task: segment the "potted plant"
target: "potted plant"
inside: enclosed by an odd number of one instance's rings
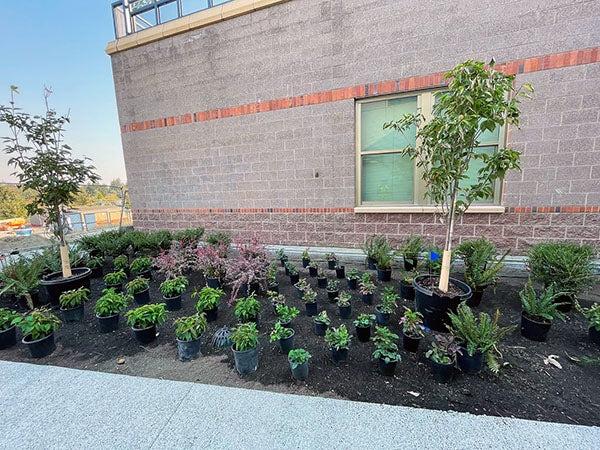
[[[397,301],[399,297],[394,288],[389,286],[384,289],[380,299],[380,303],[375,307],[375,312],[376,320],[378,325],[385,325],[388,323],[391,316],[397,307]]]
[[[327,329],[325,336],[325,341],[328,345],[331,353],[332,360],[336,363],[347,360],[348,351],[351,340],[350,334],[344,324],[343,324],[336,328]]]
[[[402,154],[414,160],[427,189],[427,195],[433,204],[438,206],[446,231],[440,274],[419,276],[415,280],[416,309],[422,314],[425,325],[429,328],[438,331],[444,331],[448,321],[448,313],[455,311],[458,305],[470,297],[471,289],[467,284],[450,278],[450,270],[455,224],[474,201],[493,198],[496,180],[503,178],[507,171],[519,168],[519,152],[509,148],[497,148],[493,154],[481,152],[479,146],[483,135],[507,124],[518,126],[520,114],[519,104],[532,90],[528,83],[517,90],[514,86],[515,76],[495,70],[493,61],[487,65],[483,62],[468,60],[445,74],[449,84],[443,93],[437,94],[432,117],[427,120],[420,114],[405,114],[401,119],[385,124],[383,129],[394,129],[403,133],[416,127],[416,145],[404,147]],[[480,169],[473,174],[474,163]]]
[[[200,353],[201,337],[207,328],[207,320],[204,313],[197,313],[191,316],[177,318],[174,323],[175,327],[175,332],[178,351],[178,356],[180,361],[188,361],[197,358]]]
[[[326,275],[324,271],[320,266],[317,270],[317,286],[320,288],[326,288],[328,283]]]
[[[267,297],[272,305],[274,314],[277,315],[277,307],[281,305],[285,305],[286,303],[286,299],[284,295],[274,291],[267,291]]]
[[[204,313],[208,322],[216,321],[218,317],[218,310],[221,300],[225,294],[223,290],[206,286],[199,291],[196,290],[192,295],[192,300],[196,301],[196,309],[198,313]]]
[[[588,321],[588,330],[590,341],[600,346],[600,304],[594,303],[591,307],[587,308],[581,308],[581,312]]]
[[[132,276],[137,277],[142,277],[150,280],[152,279],[151,274],[151,270],[153,262],[151,258],[144,256],[133,259],[130,265],[130,272]]]
[[[331,322],[328,316],[326,311],[322,311],[317,315],[313,318],[314,326],[314,331],[315,335],[320,336],[324,336]]]
[[[271,291],[274,292],[279,293],[279,284],[277,280],[277,266],[273,261],[269,266],[267,270],[266,276],[267,286],[267,291]]]
[[[304,349],[291,349],[288,354],[288,362],[289,362],[293,378],[299,380],[306,380],[308,377],[308,373],[309,369],[308,362],[311,357],[310,353]]]
[[[276,311],[279,321],[283,327],[287,328],[291,328],[291,324],[294,318],[296,318],[299,314],[299,309],[285,305],[277,305]]]
[[[562,242],[554,242],[550,243],[543,243],[532,246],[528,254],[528,266],[534,280],[540,282],[546,289],[555,283],[555,290],[562,295],[556,298],[556,303],[566,303],[561,306],[561,311],[565,312],[569,311],[576,300],[578,295],[594,283],[594,275],[593,260],[595,256],[595,251],[591,246]]]
[[[60,327],[61,323],[60,319],[47,307],[31,310],[27,315],[15,318],[14,321],[20,330],[23,336],[22,343],[26,345],[30,352],[32,358],[42,358],[51,354],[56,349],[54,332]]]
[[[394,259],[394,255],[390,247],[386,244],[386,245],[380,247],[376,255],[375,254],[376,259],[377,279],[383,282],[387,282],[391,281],[392,265]]]
[[[414,301],[415,297],[415,292],[413,284],[415,277],[419,274],[415,271],[411,271],[409,272],[405,272],[402,276],[400,283],[400,294],[403,299],[410,301]]]
[[[538,295],[533,286],[531,279],[529,279],[526,285],[519,293],[522,306],[521,325],[521,335],[533,341],[545,342],[553,321],[557,319],[565,320],[565,316],[559,309],[562,304],[556,303],[555,299],[562,294],[556,292],[553,284]]]
[[[341,291],[338,296],[337,301],[338,308],[340,317],[343,319],[349,319],[351,316],[351,295],[345,291]]]
[[[353,323],[355,327],[357,337],[360,342],[367,342],[370,340],[371,332],[371,327],[375,321],[375,315],[371,314],[360,314],[357,318]]]
[[[234,314],[240,323],[253,322],[258,326],[259,320],[259,315],[261,308],[261,304],[256,298],[255,294],[253,293],[247,297],[238,299],[235,305],[234,310]]]
[[[241,376],[256,371],[258,364],[258,331],[254,322],[249,322],[241,324],[232,330],[230,335],[230,339],[233,344],[232,349],[234,356],[234,360],[236,369]]]
[[[344,265],[340,265],[338,264],[335,268],[336,274],[336,278],[340,279],[344,279],[345,277],[345,267]]]
[[[503,327],[499,325],[500,314],[498,309],[493,319],[486,313],[482,312],[476,318],[470,307],[463,303],[457,309],[457,313],[450,313],[451,324],[448,329],[457,340],[461,350],[457,357],[458,366],[464,373],[476,373],[482,370],[484,358],[489,368],[493,373],[498,374],[500,367],[496,357],[498,343],[515,327]]]
[[[16,344],[16,327],[21,315],[15,311],[5,308],[0,308],[0,350],[8,349]]]
[[[379,251],[381,247],[389,247],[389,244],[385,236],[379,235],[373,235],[366,239],[365,243],[362,248],[366,256],[366,263],[369,270],[376,270],[376,258]]]
[[[292,328],[284,327],[278,320],[275,324],[273,329],[270,334],[270,342],[279,342],[280,348],[282,352],[287,355],[294,345],[294,336],[295,332]]]
[[[430,348],[426,353],[426,356],[430,362],[432,372],[437,382],[446,383],[452,381],[456,359],[456,355],[460,352],[460,348],[451,335],[448,336],[436,334]]]
[[[266,276],[270,263],[269,256],[265,248],[253,238],[249,244],[238,244],[238,255],[234,258],[227,260],[226,275],[232,286],[231,295],[231,304],[238,297],[246,297],[252,293],[258,293],[266,283]]]
[[[302,253],[302,262],[303,268],[307,268],[309,265],[311,261],[311,260],[308,249],[307,247]]]
[[[310,284],[308,282],[305,278],[302,278],[296,283],[294,285],[295,288],[299,298],[302,298],[304,291],[308,288],[310,288]]]
[[[422,316],[419,312],[413,311],[409,308],[405,307],[405,311],[403,316],[400,321],[400,325],[402,326],[403,336],[403,348],[408,351],[414,353],[418,352],[419,343],[424,335],[423,328]]]
[[[119,315],[129,304],[131,300],[130,296],[118,292],[113,289],[106,289],[102,291],[102,296],[97,300],[94,308],[96,316],[98,319],[100,332],[105,333],[112,332],[118,328]]]
[[[318,307],[316,299],[317,299],[317,293],[311,289],[305,290],[302,298],[305,304],[306,311],[306,315],[310,317],[316,315],[318,311]]]
[[[418,265],[418,258],[420,254],[423,250],[423,240],[421,236],[411,235],[405,242],[401,247],[400,252],[403,257],[405,271],[409,272],[417,270]]]
[[[90,290],[84,287],[80,287],[80,288],[62,293],[59,298],[60,309],[66,322],[78,322],[83,320],[84,312],[84,305],[89,299]]]
[[[104,276],[104,281],[106,288],[111,289],[111,288],[117,291],[122,291],[123,287],[123,283],[127,280],[127,274],[122,270],[117,270],[117,271],[109,273]]]
[[[288,265],[286,266],[290,280],[291,285],[292,284],[296,284],[299,280],[299,273],[297,268],[294,264],[288,263]]]
[[[44,94],[46,113],[42,115],[31,115],[22,111],[16,106],[15,99],[19,89],[15,86],[11,86],[11,98],[9,106],[0,106],[0,123],[6,123],[11,135],[5,139],[5,151],[9,156],[8,165],[15,167],[19,188],[31,193],[26,209],[29,216],[40,215],[45,218],[59,244],[62,267],[61,271],[49,274],[39,282],[45,287],[49,298],[53,304],[58,304],[58,298],[62,292],[83,287],[89,288],[91,270],[86,267],[72,269],[69,258],[69,250],[65,235],[68,225],[66,210],[80,191],[80,186],[86,183],[94,183],[100,179],[86,159],[80,159],[72,157],[71,148],[63,142],[64,125],[69,122],[69,117],[60,115],[50,108],[48,100],[52,90],[45,89]]]
[[[150,298],[149,283],[147,279],[142,277],[138,277],[127,283],[126,288],[128,294],[132,296],[134,300],[137,305],[142,305],[150,303]]]
[[[365,304],[371,305],[373,302],[373,296],[376,288],[369,273],[364,272],[362,276],[359,285],[359,291],[362,296],[362,299]]]
[[[208,287],[217,289],[221,288],[221,280],[226,274],[226,259],[227,249],[216,245],[207,245],[196,249],[196,268],[203,273]]]
[[[5,264],[0,272],[0,294],[3,295],[7,294],[13,296],[15,300],[24,303],[27,308],[32,309],[41,306],[42,299],[39,293],[40,279],[43,269],[43,261],[38,258],[29,258],[21,257]]]
[[[355,268],[351,268],[346,275],[347,282],[348,288],[353,290],[357,289],[358,285],[358,281],[360,277],[359,271]]]
[[[159,289],[166,304],[167,311],[176,311],[181,309],[182,305],[182,296],[189,284],[188,279],[184,276],[180,276],[170,279],[168,279],[161,283]]]
[[[395,372],[397,364],[401,359],[396,342],[400,338],[396,334],[392,332],[386,327],[376,326],[373,341],[375,346],[375,350],[373,353],[373,358],[379,361],[379,369],[382,375],[387,376],[393,376]]]
[[[309,271],[309,276],[312,277],[317,277],[319,266],[317,262],[315,261],[311,261],[308,267]]]
[[[165,322],[167,316],[166,313],[166,306],[163,302],[159,304],[151,304],[143,305],[126,312],[125,316],[128,324],[133,330],[135,338],[142,344],[148,344],[155,340],[157,336],[157,332],[156,327]]]
[[[281,248],[276,251],[276,255],[277,259],[281,262],[281,266],[285,268],[285,264],[288,260],[288,258],[283,248]]]
[[[336,267],[338,263],[338,259],[334,252],[330,252],[332,253],[327,253],[325,254],[325,258],[328,264],[328,269],[333,271]]]
[[[509,252],[508,250],[498,260],[496,257],[497,252],[494,243],[483,237],[479,239],[462,242],[456,249],[456,253],[463,261],[465,269],[464,276],[467,283],[471,288],[473,293],[471,298],[467,300],[467,305],[473,307],[479,306],[485,289],[496,284],[499,274],[503,267],[505,259]]]
[[[91,278],[101,278],[103,275],[104,257],[100,256],[90,256],[87,261],[86,265],[91,271],[91,275],[90,273]]]
[[[124,256],[123,254],[118,256],[113,259],[113,265],[114,271],[120,271],[127,272],[129,269],[129,259],[125,254]]]
[[[329,301],[333,303],[338,296],[339,294],[339,281],[337,280],[329,280],[327,284],[327,288],[326,289]]]

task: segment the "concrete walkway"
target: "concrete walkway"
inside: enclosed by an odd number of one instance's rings
[[[363,448],[482,448],[544,448],[597,449],[600,441],[600,428],[556,424],[345,401],[143,378],[28,364],[0,362],[0,448],[14,449],[53,448],[117,448],[126,449],[149,448],[233,448],[237,449],[328,448],[358,449]]]

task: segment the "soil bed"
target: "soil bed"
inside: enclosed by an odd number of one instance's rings
[[[275,321],[273,310],[265,297],[261,295],[262,304],[259,368],[257,372],[242,379],[233,369],[233,358],[230,349],[214,349],[210,342],[213,333],[223,325],[234,326],[236,322],[231,308],[225,304],[220,306],[218,322],[211,322],[202,342],[203,357],[188,363],[178,362],[173,323],[177,317],[193,314],[195,310],[188,293],[184,295],[182,311],[168,313],[168,321],[159,328],[160,335],[154,343],[144,347],[138,345],[122,316],[118,331],[107,334],[99,333],[98,323],[93,313],[93,305],[104,286],[101,280],[92,280],[92,300],[87,304],[84,321],[76,324],[64,323],[57,335],[57,348],[53,354],[40,360],[30,359],[26,347],[20,344],[8,350],[0,351],[0,359],[150,377],[341,398],[352,400],[539,420],[600,426],[600,366],[581,366],[571,362],[567,356],[599,358],[599,349],[589,342],[585,320],[572,312],[565,323],[558,321],[553,325],[546,343],[531,342],[521,337],[518,326],[500,347],[505,365],[498,377],[486,370],[478,376],[457,374],[454,381],[446,385],[434,381],[424,354],[432,336],[428,333],[416,355],[401,350],[402,359],[393,378],[379,375],[376,362],[371,359],[373,343],[361,343],[354,337],[347,362],[337,366],[332,363],[324,340],[313,333],[313,319],[304,314],[304,305],[280,267],[279,279],[281,292],[286,296],[288,304],[296,306],[303,313],[294,320],[295,346],[305,348],[312,354],[309,377],[304,383],[292,380],[287,358],[279,352],[278,343],[269,343],[268,335]],[[525,284],[523,279],[503,278],[494,292],[490,289],[485,294],[479,309],[492,314],[497,307],[502,311],[502,324],[519,324],[521,312],[517,291]],[[319,310],[326,309],[334,327],[344,322],[354,335],[352,322],[359,313],[373,313],[379,297],[376,293],[373,305],[363,304],[357,291],[352,291],[352,319],[340,319],[337,305],[328,302],[326,290],[316,288],[316,278],[308,278],[308,269],[300,269],[301,277],[306,277],[318,294]],[[405,306],[414,307],[413,302],[401,301],[397,311],[390,320],[390,328],[401,336],[398,321]],[[152,302],[160,302],[159,277],[155,275],[151,284]],[[394,279],[388,283],[378,283],[378,292],[388,285],[399,286],[399,270],[393,270]],[[544,363],[544,357],[558,355],[562,369]],[[191,288],[204,285],[203,277],[193,273],[190,277]],[[335,271],[327,271],[328,279],[335,279]],[[0,306],[17,307],[2,300]],[[346,282],[342,279],[341,288],[346,289]]]

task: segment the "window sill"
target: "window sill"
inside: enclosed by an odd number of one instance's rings
[[[408,206],[358,206],[354,208],[354,213],[441,213],[441,208],[433,206]],[[503,214],[507,209],[503,206],[497,205],[476,205],[468,208],[465,213],[470,214]]]

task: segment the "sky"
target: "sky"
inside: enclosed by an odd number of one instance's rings
[[[65,142],[72,147],[74,155],[91,157],[103,182],[108,183],[115,178],[126,179],[119,128],[110,58],[104,51],[107,43],[115,38],[110,9],[111,0],[7,0],[2,2],[0,18],[0,104],[8,105],[10,84],[18,85],[20,92],[16,102],[22,109],[31,113],[43,113],[43,85],[50,86],[54,93],[51,98],[51,105],[59,113],[70,113],[71,122],[65,135]],[[0,181],[15,181],[10,175],[15,169],[8,167],[6,153],[0,154]],[[6,126],[0,125],[0,136],[7,136]]]

